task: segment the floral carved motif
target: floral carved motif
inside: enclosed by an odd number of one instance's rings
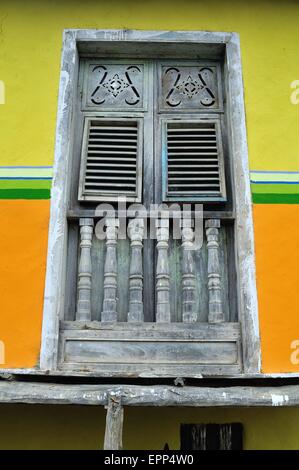
[[[135,65],[125,65],[121,64],[117,66],[113,64],[109,65],[94,65],[89,69],[88,84],[88,100],[91,105],[110,107],[111,106],[129,107],[142,104],[143,72],[142,67]]]
[[[190,66],[188,67],[164,67],[164,71],[162,79],[162,88],[163,92],[164,106],[172,108],[178,108],[176,107],[187,108],[199,107],[206,108],[211,108],[215,107],[217,100],[217,83],[215,73],[215,69],[210,67],[202,67]]]

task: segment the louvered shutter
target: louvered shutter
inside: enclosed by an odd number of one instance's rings
[[[141,201],[142,147],[142,120],[138,119],[124,118],[120,119],[86,118],[82,147],[80,180],[79,189],[79,200],[100,201],[115,201],[119,197],[125,197],[129,201]]]
[[[124,198],[129,202],[141,202],[142,196],[143,129],[148,107],[147,98],[147,64],[139,61],[84,59],[82,63],[81,88],[80,92],[81,108],[84,118],[84,129],[82,141],[81,162],[78,196],[79,201],[98,201],[115,202]]]
[[[198,119],[193,121],[177,120],[179,121],[166,121],[164,128],[164,151],[163,155],[164,161],[163,187],[164,199],[165,200],[224,201],[226,198],[222,143],[220,125],[219,121],[205,120]]]

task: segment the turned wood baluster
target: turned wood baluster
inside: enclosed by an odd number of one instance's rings
[[[80,232],[80,259],[78,269],[78,296],[77,305],[76,320],[83,321],[91,321],[91,279],[92,275],[91,256],[91,252],[93,229],[94,222],[92,218],[79,218]]]
[[[129,236],[131,241],[130,275],[129,282],[129,303],[128,322],[144,322],[143,309],[143,270],[142,247],[142,243],[144,232],[144,219],[134,219],[129,222],[128,227]]]
[[[221,277],[220,273],[219,250],[219,236],[220,220],[214,219],[210,219],[205,222],[207,240],[208,258],[208,280],[209,302],[209,312],[208,319],[210,323],[224,322],[224,316],[221,297]]]
[[[182,288],[182,309],[183,311],[182,316],[183,322],[197,322],[197,314],[195,310],[195,285],[194,262],[193,242],[194,240],[194,232],[191,226],[191,219],[183,219],[182,222]]]
[[[161,219],[156,221],[157,237],[157,250],[158,254],[157,257],[156,280],[156,322],[171,322],[170,311],[170,297],[169,293],[170,289],[169,263],[168,258],[169,225],[169,219]]]
[[[101,316],[101,321],[105,322],[108,321],[117,321],[117,232],[119,224],[118,220],[113,218],[109,219],[106,219],[105,226],[106,224],[106,253],[104,269],[104,289],[103,308]]]

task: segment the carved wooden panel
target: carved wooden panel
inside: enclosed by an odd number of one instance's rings
[[[222,109],[222,103],[220,89],[220,70],[217,65],[203,64],[198,64],[191,65],[181,65],[177,64],[161,65],[160,76],[160,81],[161,97],[160,108],[165,111],[201,111],[218,110]]]
[[[120,62],[108,63],[105,61],[93,61],[85,63],[84,87],[82,109],[121,111],[139,111],[144,109],[145,105],[145,86],[146,68],[145,64],[139,63],[126,63]]]
[[[205,323],[146,323],[141,324],[131,323],[114,323],[106,324],[98,321],[94,328],[82,328],[82,324],[76,322],[71,329],[65,329],[68,325],[63,323],[60,340],[60,348],[59,369],[86,372],[93,372],[100,376],[145,377],[201,377],[201,375],[218,375],[239,373],[241,370],[240,325],[236,323],[211,324]]]
[[[186,347],[186,342],[177,340],[175,344],[173,339],[166,339],[158,341],[146,339],[143,343],[139,338],[130,340],[127,338],[117,341],[114,339],[110,341],[106,338],[104,341],[92,339],[88,340],[68,339],[65,344],[64,357],[65,362],[78,363],[88,363],[133,364],[131,363],[140,364],[156,362],[158,357],[161,364],[182,364],[186,365],[197,364],[216,364],[227,365],[236,364],[238,360],[238,347],[236,341],[191,341]]]

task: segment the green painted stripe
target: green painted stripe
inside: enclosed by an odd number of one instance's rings
[[[3,175],[9,176],[13,175],[17,178],[0,180],[0,199],[50,199],[50,195],[52,180],[39,179],[46,176],[50,176],[52,172],[52,168],[37,168],[31,167],[25,168],[12,168],[8,170],[2,167]],[[287,184],[287,181],[293,181],[298,180],[298,174],[289,174],[275,172],[274,177],[272,172],[264,173],[251,172],[251,179],[269,181],[268,184],[258,183],[251,182],[252,201],[256,204],[299,204],[299,184]],[[34,179],[18,179],[16,176],[17,174],[21,176],[34,176]],[[286,181],[286,183],[274,183],[275,180]],[[273,180],[273,185],[269,182]]]
[[[50,189],[40,189],[22,188],[16,189],[11,188],[7,189],[0,189],[0,199],[50,199]]]
[[[52,181],[50,180],[43,180],[37,179],[35,180],[0,180],[0,189],[46,189],[50,190],[51,189]]]
[[[258,204],[299,204],[299,194],[277,194],[279,193],[274,194],[253,193],[252,195],[252,199],[253,203]]]
[[[257,194],[257,193],[272,194],[299,194],[299,185],[293,184],[257,184],[251,183],[251,189],[252,193]]]

